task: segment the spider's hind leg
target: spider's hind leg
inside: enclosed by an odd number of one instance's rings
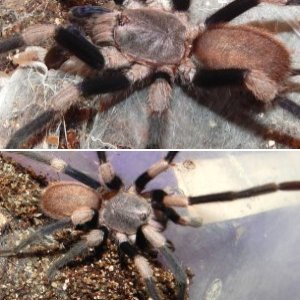
[[[50,281],[51,280],[55,277],[56,272],[61,268],[66,265],[71,261],[73,260],[79,255],[83,254],[83,253],[88,251],[89,248],[94,248],[99,246],[105,241],[106,237],[105,233],[101,230],[97,229],[93,229],[95,230],[92,230],[86,235],[84,239],[78,242],[64,255],[57,260],[52,264],[47,272],[47,275]]]
[[[70,218],[67,218],[60,220],[45,226],[38,230],[32,233],[26,238],[22,240],[21,241],[17,246],[11,249],[6,249],[0,250],[0,257],[3,256],[10,256],[19,254],[23,249],[32,244],[35,243],[46,236],[51,234],[58,230],[62,229],[71,225],[71,220]]]

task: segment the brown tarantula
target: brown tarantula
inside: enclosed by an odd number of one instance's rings
[[[72,177],[81,182],[69,182],[65,181],[55,183],[46,188],[40,202],[40,207],[45,214],[57,221],[41,228],[22,241],[14,248],[0,250],[0,256],[8,256],[20,254],[24,248],[48,235],[68,226],[73,226],[75,230],[80,230],[86,233],[83,238],[72,247],[67,253],[52,264],[47,274],[50,279],[55,275],[56,271],[90,248],[94,248],[103,244],[108,237],[117,243],[120,251],[132,258],[138,270],[146,285],[150,297],[155,300],[161,299],[152,276],[152,271],[148,262],[140,253],[137,243],[137,236],[141,235],[164,256],[178,283],[178,300],[186,299],[187,276],[179,261],[174,256],[170,250],[165,238],[160,232],[168,219],[180,225],[201,226],[201,221],[181,216],[171,207],[186,207],[197,204],[221,201],[229,201],[274,192],[278,190],[288,191],[300,190],[300,181],[285,182],[277,184],[271,183],[236,192],[227,192],[189,197],[181,195],[171,195],[160,189],[145,191],[146,185],[154,178],[168,169],[172,164],[178,152],[170,151],[162,160],[157,162],[138,177],[131,186],[125,188],[121,179],[114,171],[112,164],[107,161],[106,152],[98,152],[100,164],[99,171],[99,182],[69,165],[61,159],[46,157],[36,152],[26,152],[22,154],[49,165],[56,170]],[[97,189],[101,186],[110,191],[109,196],[104,199]]]
[[[18,148],[24,146],[31,137],[42,131],[73,105],[79,101],[82,96],[86,97],[91,95],[127,91],[136,83],[147,82],[150,86],[148,103],[150,129],[148,135],[148,147],[156,147],[160,145],[161,133],[164,126],[163,118],[169,106],[169,100],[174,82],[185,85],[190,83],[196,86],[206,88],[228,85],[244,86],[248,90],[259,100],[268,104],[284,91],[287,79],[294,74],[291,69],[290,54],[286,47],[266,31],[245,25],[234,26],[226,24],[239,15],[262,2],[280,5],[299,5],[299,0],[235,0],[207,18],[204,25],[191,25],[186,12],[190,5],[190,0],[155,0],[146,2],[133,0],[114,0],[118,4],[122,4],[125,8],[121,11],[107,9],[95,6],[80,6],[70,9],[70,20],[78,25],[65,28],[53,25],[36,25],[28,28],[23,33],[0,42],[0,53],[26,45],[33,45],[53,36],[57,44],[47,54],[45,61],[48,66],[87,77],[81,83],[70,85],[51,98],[51,108],[14,133],[7,145],[7,148]]]

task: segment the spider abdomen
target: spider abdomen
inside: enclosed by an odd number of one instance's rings
[[[101,204],[101,200],[98,194],[93,190],[87,186],[83,184],[74,182],[59,182],[51,185],[46,189],[41,199],[40,206],[44,213],[52,218],[57,219],[61,219],[66,217],[70,217],[74,211],[79,209],[82,207],[88,207],[95,210],[99,210]]]
[[[123,192],[118,194],[114,197],[105,203],[105,205],[101,213],[100,218],[101,218],[100,223],[103,223],[110,228],[119,232],[127,234],[135,234],[139,227],[147,223],[150,217],[152,210],[151,205],[143,198],[139,196],[129,193]]]
[[[195,44],[195,54],[206,67],[212,69],[238,68],[263,71],[271,79],[278,83],[285,80],[288,76],[290,71],[290,55],[287,49],[276,39],[268,33],[256,28],[248,26],[231,26],[220,25],[206,30],[197,40]]]
[[[133,59],[137,62],[148,63],[155,65],[167,65],[178,64],[185,54],[185,48],[186,28],[180,20],[175,16],[173,14],[153,9],[138,9],[130,10],[124,10],[120,18],[120,26],[116,27],[114,35],[117,46],[123,54]]]

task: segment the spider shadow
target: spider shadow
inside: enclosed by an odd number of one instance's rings
[[[63,244],[65,249],[61,249],[59,248],[48,250],[50,249],[41,249],[30,251],[30,250],[13,255],[7,257],[14,257],[20,259],[31,258],[35,258],[54,257],[58,256],[58,258],[65,254],[70,248],[72,244],[74,243],[71,242]],[[81,255],[80,254],[80,259],[72,261],[71,261],[66,265],[70,268],[75,268],[79,266],[84,266],[84,265],[93,263],[102,258],[104,253],[108,250],[106,245],[101,245],[93,250],[90,254],[90,252],[86,252]]]
[[[268,21],[254,21],[248,22],[244,25],[251,26],[257,28],[263,29],[270,33],[274,34],[274,35],[282,33],[291,33],[295,31],[296,30],[300,29],[300,20],[291,20],[281,21],[272,20]]]
[[[297,119],[300,119],[300,106],[296,103],[285,97],[279,97],[272,104],[266,105],[256,100],[249,92],[236,88],[219,88],[207,90],[195,88],[191,88],[191,86],[183,86],[179,84],[185,94],[193,99],[200,107],[204,106],[226,121],[236,125],[243,130],[258,137],[263,141],[268,140],[273,140],[285,147],[300,148],[300,140],[292,135],[281,131],[273,127],[272,124],[265,124],[259,118],[259,114],[268,114],[279,107],[287,112]],[[106,102],[102,101],[100,104],[101,108],[100,111],[105,112],[123,101],[135,101],[131,96],[135,93],[140,91],[146,89],[150,82],[145,84],[136,86],[125,92],[115,94]],[[184,99],[175,99],[179,102],[183,102]],[[186,147],[185,144],[180,147]],[[265,119],[268,123],[268,118]]]
[[[270,105],[265,105],[256,100],[249,92],[236,88],[214,88],[209,90],[205,90],[198,88],[192,88],[189,86],[181,86],[183,91],[196,102],[200,106],[204,106],[222,118],[240,127],[244,130],[253,134],[265,140],[273,140],[278,143],[293,148],[300,148],[300,138],[295,137],[292,135],[281,131],[268,125],[259,122],[256,117],[260,114],[274,110],[277,105],[291,114],[298,119],[300,119],[300,106],[296,103],[287,98],[279,97]],[[230,91],[230,97],[224,97],[223,95],[228,93]]]

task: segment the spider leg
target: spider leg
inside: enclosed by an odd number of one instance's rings
[[[99,49],[89,41],[82,35],[78,29],[73,26],[69,26],[68,28],[58,27],[55,32],[54,38],[57,43],[61,46],[69,51],[89,66],[94,69],[101,70],[104,66],[104,58]]]
[[[51,281],[55,276],[56,272],[61,268],[66,265],[71,261],[88,250],[90,248],[94,248],[100,246],[105,240],[106,236],[104,231],[97,229],[93,229],[95,230],[92,230],[86,235],[84,239],[78,242],[64,255],[57,260],[52,264],[47,272],[47,276]]]
[[[252,197],[260,195],[267,194],[279,191],[300,191],[300,181],[287,181],[289,182],[274,183],[270,183],[258,186],[253,187],[248,189],[237,191],[229,191],[218,193],[197,196],[193,196],[189,197],[178,195],[168,195],[164,191],[160,190],[152,191],[153,198],[158,202],[162,203],[166,206],[178,206],[185,207],[190,205],[194,205],[204,203],[216,202],[225,201],[231,201],[239,199]]]
[[[149,111],[149,132],[148,143],[147,148],[160,148],[164,136],[164,132],[166,127],[166,122],[168,109],[171,96],[173,80],[169,74],[165,72],[158,72],[154,74],[154,81],[149,89],[149,97],[148,101]]]
[[[291,182],[273,183],[266,184],[259,186],[255,186],[255,187],[239,191],[231,191],[213,194],[210,194],[201,196],[197,196],[189,197],[189,201],[190,205],[193,205],[201,203],[205,203],[221,201],[229,201],[256,196],[280,191],[300,191],[300,181],[289,181]]]
[[[258,70],[252,70],[233,68],[226,69],[202,69],[197,71],[192,81],[195,86],[206,88],[212,88],[212,87],[233,85],[238,86],[244,86],[259,100],[267,103],[273,100],[277,95],[279,91],[278,83],[271,79],[265,72]]]
[[[186,11],[189,9],[191,2],[191,0],[147,0],[146,3],[148,7],[161,8],[165,10],[172,11],[172,10],[179,11]]]
[[[96,189],[100,187],[100,183],[91,177],[77,169],[76,169],[71,166],[65,161],[54,157],[50,157],[43,154],[42,156],[39,152],[33,151],[25,151],[27,152],[21,151],[23,152],[16,152],[16,153],[30,158],[34,160],[45,164],[48,165],[56,171],[65,174],[90,187],[94,189]]]
[[[51,25],[35,25],[30,27],[23,33],[4,40],[0,42],[0,53],[2,53],[24,46],[34,45],[38,44],[47,39],[53,37],[54,39],[59,45],[73,54],[93,69],[99,70],[104,67],[104,58],[99,49],[84,37],[80,32],[75,26],[69,26],[68,28],[58,27]],[[47,59],[49,61],[49,55]]]
[[[0,42],[0,54],[26,45],[35,45],[52,37],[62,48],[66,49],[92,68],[98,70],[104,68],[104,58],[99,49],[84,36],[81,33],[74,25],[64,28],[60,26],[50,25],[35,25],[29,27],[22,33],[4,40]],[[73,8],[70,12],[70,17],[76,19],[80,20],[85,18],[90,19],[95,19],[91,16],[102,14],[109,14],[113,13],[109,10],[94,6],[86,7],[82,6]],[[57,48],[49,52],[51,53],[46,58],[47,62],[53,55],[58,54]]]
[[[11,249],[6,249],[0,250],[0,257],[3,256],[11,256],[19,254],[24,248],[42,239],[47,235],[49,235],[56,231],[64,228],[71,225],[71,220],[70,218],[67,218],[63,219],[47,225],[36,231],[32,233],[26,238],[21,241],[17,246]]]
[[[154,230],[154,228],[148,225],[142,226],[142,231],[145,237],[150,243],[153,246],[158,249],[161,254],[163,255],[167,262],[176,279],[178,286],[178,299],[183,300],[185,299],[187,284],[187,278],[186,274],[183,269],[180,262],[178,260],[172,253],[168,247],[166,240],[163,235]]]
[[[295,68],[291,70],[291,76],[296,76],[300,75],[300,69],[297,69]]]
[[[224,109],[220,110],[215,106],[211,106],[211,102],[203,101],[201,99],[201,104],[211,109],[220,116],[237,125],[247,131],[265,140],[273,140],[277,143],[289,146],[289,147],[298,149],[300,146],[300,139],[291,134],[266,125],[259,122],[247,111],[243,110],[239,110],[239,122],[233,115],[229,116]],[[223,77],[227,86],[227,84],[238,85],[242,84],[242,73],[246,70],[234,71],[240,69],[231,69],[217,70],[217,79],[215,82],[213,75],[216,70],[208,70],[206,69],[196,72],[191,69],[191,72],[185,76],[181,69],[179,74],[184,80],[180,79],[183,89],[188,92],[190,91],[187,87],[187,83],[192,82],[197,86],[207,88],[224,85],[223,82]],[[291,105],[283,107],[281,102],[281,107],[293,114],[297,114],[297,109],[291,107]],[[269,97],[274,91],[269,85],[268,89],[270,92]],[[265,88],[263,83],[258,85],[263,89]],[[192,93],[193,97],[196,97],[196,93]],[[198,83],[197,74],[200,74]]]
[[[298,5],[300,4],[300,0],[236,0],[232,2],[231,2],[210,16],[205,20],[205,24],[209,26],[210,25],[221,23],[225,23],[230,21],[248,10],[258,5],[263,2],[268,3],[280,5]]]
[[[128,88],[132,84],[126,76],[126,75],[116,71],[117,72],[108,72],[91,79],[87,79],[76,85],[72,84],[63,89],[55,95],[49,101],[54,104],[49,110],[42,113],[35,119],[13,134],[6,147],[12,149],[19,148],[33,135],[44,131],[49,124],[59,119],[60,113],[65,113],[70,107],[78,102],[82,96],[86,97],[92,95],[112,92]]]
[[[168,169],[171,165],[178,152],[179,151],[169,151],[165,157],[161,160],[160,161],[155,163],[146,171],[139,176],[135,181],[135,188],[138,193],[141,193],[149,182],[157,176]]]
[[[102,95],[99,98],[99,111],[105,111],[117,104],[123,101],[136,90],[146,88],[149,84],[149,80],[144,80],[151,75],[152,71],[149,67],[137,64],[133,64],[126,73],[126,75],[130,80],[132,84],[126,89],[111,93]]]
[[[131,87],[133,83],[144,79],[151,74],[151,69],[146,66],[135,64],[125,73],[120,70],[108,70],[93,78],[88,78],[77,84],[70,84],[61,90],[48,101],[52,104],[50,109],[42,113],[26,125],[15,132],[7,144],[5,148],[12,149],[22,148],[31,137],[42,132],[53,123],[59,119],[61,114],[65,113],[71,106],[77,104],[81,99],[81,97],[86,97],[99,94],[113,93],[112,92],[125,90]]]
[[[138,251],[136,247],[131,244],[130,243],[125,235],[117,232],[116,237],[117,238],[119,245],[119,249],[129,257],[133,260],[136,267],[143,279],[146,285],[148,292],[149,296],[154,300],[160,300],[159,294],[156,288],[154,279],[153,278],[153,272],[150,265],[146,258],[138,254]]]
[[[151,198],[151,204],[153,209],[161,211],[166,217],[176,224],[187,226],[198,227],[202,225],[202,220],[185,216],[180,215],[170,206],[181,207],[185,207],[189,205],[187,200],[183,197],[179,196],[172,196],[168,195],[165,191],[161,190],[154,190],[147,193]]]
[[[163,203],[156,202],[152,202],[152,206],[154,210],[158,210],[162,212],[166,217],[174,223],[177,224],[185,226],[198,227],[199,227],[203,224],[202,223],[201,219],[197,219],[184,216],[182,216],[176,212],[176,210],[170,207],[165,206]]]
[[[187,11],[189,8],[191,4],[191,0],[172,0],[172,5],[175,10],[182,11]]]
[[[119,176],[115,173],[114,169],[111,163],[107,161],[107,156],[105,151],[97,151],[97,155],[99,160],[100,165],[99,170],[100,182],[109,189],[111,190],[118,191],[123,185],[123,183]]]

